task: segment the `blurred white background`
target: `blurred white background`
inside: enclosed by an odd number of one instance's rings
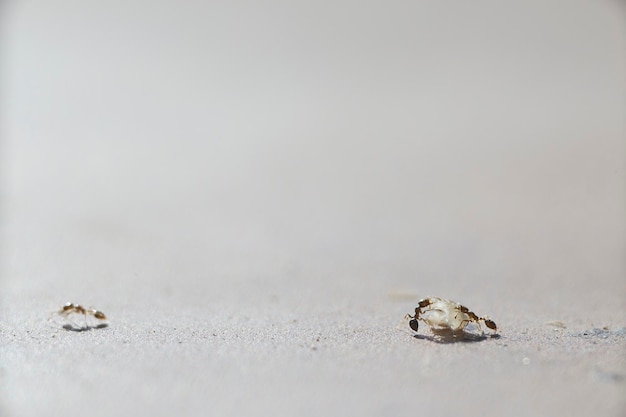
[[[26,286],[26,277],[37,277],[37,288],[69,293],[81,281],[92,291],[130,282],[211,283],[225,292],[224,279],[305,281],[346,282],[346,294],[366,282],[378,282],[381,287],[436,290],[443,281],[456,294],[466,290],[534,297],[546,288],[570,287],[582,300],[594,289],[624,276],[625,196],[625,3],[617,1],[431,2],[338,1],[334,2],[250,1],[215,2],[34,0],[4,2],[2,9],[0,182],[3,279]]]

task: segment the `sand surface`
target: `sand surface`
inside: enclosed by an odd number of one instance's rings
[[[2,87],[0,162],[0,416],[396,416],[623,416],[626,412],[625,146],[624,141],[624,7],[615,2],[568,2],[568,14],[555,2],[525,2],[517,7],[415,4],[309,6],[231,3],[217,7],[189,1],[185,8],[157,2],[33,2],[3,6]],[[441,344],[423,324],[417,338],[398,324],[428,294],[456,300],[498,323],[497,337]],[[76,333],[48,319],[67,301],[103,310],[110,326]]]

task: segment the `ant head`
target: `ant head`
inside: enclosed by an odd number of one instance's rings
[[[418,306],[420,307],[416,308],[416,312],[418,308],[424,308],[430,305],[431,303],[430,299],[426,298],[419,301]]]
[[[489,319],[484,319],[484,322],[487,327],[493,330],[497,330],[497,327],[495,322]]]
[[[418,323],[417,319],[413,319],[409,321],[409,324],[410,328],[416,332],[418,331]]]
[[[62,311],[69,311],[74,309],[74,307],[73,303],[67,303],[62,307]]]

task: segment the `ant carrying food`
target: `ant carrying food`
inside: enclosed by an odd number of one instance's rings
[[[484,323],[486,327],[496,332],[497,328],[496,323],[492,320],[486,317],[480,317],[466,307],[454,301],[449,300],[437,297],[428,297],[419,301],[413,316],[407,314],[404,319],[409,319],[409,326],[413,331],[417,333],[419,326],[419,321],[426,323],[434,333],[439,334],[445,333],[462,334],[469,323],[474,322],[482,332],[480,321]]]

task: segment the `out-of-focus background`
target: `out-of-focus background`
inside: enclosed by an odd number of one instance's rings
[[[54,358],[34,355],[28,332],[39,334],[38,349],[46,352],[47,330],[38,324],[65,301],[94,304],[128,326],[126,331],[169,323],[228,323],[242,314],[272,327],[277,316],[286,320],[321,317],[321,331],[338,332],[343,319],[392,325],[428,293],[456,299],[521,328],[557,318],[584,328],[625,325],[626,147],[625,139],[626,83],[625,3],[618,1],[416,2],[329,2],[251,1],[215,2],[31,0],[3,2],[1,7],[0,82],[0,294],[4,345],[0,354],[1,406],[17,415],[34,415],[53,406],[54,399],[31,385],[45,379],[61,397],[67,394],[56,382],[67,381],[85,412],[94,389],[75,383]],[[363,386],[349,398],[362,400],[364,411],[379,398]],[[233,390],[249,375],[225,372]],[[60,335],[71,344],[97,333]],[[147,401],[163,388],[158,385],[134,399]],[[180,404],[197,404],[181,394],[171,400]],[[197,349],[187,356],[201,363]],[[323,412],[338,410],[332,401]],[[137,381],[150,377],[137,370]],[[286,416],[296,410],[283,405]]]

